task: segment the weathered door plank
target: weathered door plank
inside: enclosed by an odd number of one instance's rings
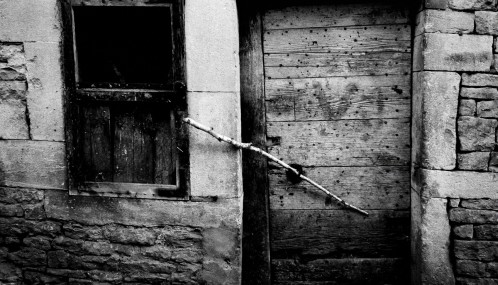
[[[389,75],[409,74],[411,67],[411,54],[408,52],[365,52],[347,53],[338,52],[334,53],[296,53],[284,54],[278,53],[265,55],[265,76],[272,79],[285,78],[309,78],[320,77],[343,76],[380,75],[391,74]]]
[[[410,205],[409,197],[410,193],[410,167],[382,166],[384,167],[322,167],[304,168],[305,174],[313,179],[319,179],[319,183],[350,203],[367,210],[384,209],[390,209],[394,210],[409,209]],[[273,209],[342,209],[336,203],[307,183],[292,184],[286,177],[285,171],[281,169],[273,169],[269,171],[270,201]]]
[[[296,163],[305,166],[357,166],[408,165],[410,161],[410,137],[405,134],[410,128],[410,118],[396,119],[347,120],[335,121],[284,122],[273,122],[268,124],[267,136],[278,142],[268,149],[271,154],[291,163]]]
[[[267,94],[267,121],[320,120],[383,118],[405,118],[410,116],[410,106],[411,102],[410,89],[410,75],[394,75],[392,76],[374,76],[292,79],[267,80],[266,90]]]
[[[409,274],[409,266],[404,259],[398,258],[377,258],[373,259],[363,258],[348,258],[346,259],[320,259],[309,261],[303,261],[292,259],[281,259],[273,260],[274,278],[279,281],[272,284],[301,285],[335,285],[339,284],[343,285],[348,284],[367,285],[406,284]]]
[[[367,51],[374,52],[382,51],[399,52],[409,52],[411,44],[411,28],[407,25],[388,25],[384,26],[361,26],[341,27],[297,29],[266,31],[264,42],[265,53],[325,53],[334,52],[351,53]]]
[[[395,6],[391,4],[375,3],[368,5],[361,3],[346,5],[331,5],[311,6],[304,9],[298,6],[287,7],[279,9],[270,10],[265,14],[264,29],[267,30],[301,28],[337,27],[344,26],[373,25],[402,24],[409,24],[409,12],[405,3],[399,6]]]
[[[351,257],[409,257],[409,248],[410,216],[409,211],[375,210],[369,210],[370,216],[365,217],[348,210],[271,210],[272,237],[272,257],[277,258],[291,258],[295,256],[304,256]]]

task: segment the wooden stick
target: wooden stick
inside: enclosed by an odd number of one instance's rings
[[[302,179],[306,181],[312,185],[316,187],[337,201],[342,206],[356,211],[364,215],[368,216],[369,214],[365,211],[346,202],[342,199],[317,183],[302,174],[297,170],[281,160],[275,157],[259,148],[255,147],[250,143],[242,143],[237,141],[233,139],[220,134],[216,133],[213,129],[203,125],[189,118],[184,118],[183,121],[188,124],[209,134],[221,142],[222,141],[231,144],[236,147],[240,149],[247,149],[258,153],[277,163],[283,167],[293,172]]]

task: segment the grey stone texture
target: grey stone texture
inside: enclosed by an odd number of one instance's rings
[[[493,172],[498,172],[498,152],[491,152],[490,157],[489,166],[489,170]]]
[[[483,88],[462,87],[460,95],[464,98],[481,99],[498,100],[498,89],[496,88],[483,87]],[[467,81],[468,82],[467,78],[464,74],[463,81],[464,85]],[[462,102],[464,101],[463,99]]]
[[[474,14],[472,13],[453,11],[450,10],[446,11],[428,9],[419,13],[417,17],[417,24],[415,34],[419,35],[423,33],[450,33],[463,34],[472,33],[474,30]]]
[[[491,101],[482,101],[477,103],[477,115],[478,117],[487,118],[498,118],[498,100],[495,100]]]
[[[446,9],[448,6],[448,1],[446,0],[425,0],[424,3],[424,7],[430,9]]]
[[[498,12],[482,11],[476,11],[475,14],[476,32],[480,34],[497,35],[498,35]]]
[[[448,34],[426,33],[415,37],[414,44],[414,71],[428,70],[451,71],[490,71],[493,60],[492,48],[493,42],[493,37],[486,35],[468,35]]]
[[[495,0],[449,0],[449,6],[451,9],[460,10],[495,10],[497,1]]]
[[[473,238],[473,234],[474,228],[472,224],[468,224],[470,225],[461,225],[453,227],[453,233],[455,237],[462,239],[471,239]]]
[[[471,152],[473,153],[458,154],[457,158],[458,160],[458,169],[465,170],[477,170],[484,171],[488,170],[489,152]]]
[[[451,208],[449,218],[450,216],[450,221],[458,223],[475,224],[498,224],[498,212],[490,210],[483,210],[469,209],[457,208],[452,210]]]
[[[464,151],[480,151],[493,150],[495,145],[496,145],[495,132],[498,125],[498,121],[494,119],[488,119],[464,116],[463,116],[458,119],[458,133],[460,144],[459,150]]]
[[[496,74],[490,74],[480,73],[472,74],[464,73],[462,76],[462,85],[464,86],[477,87],[498,87],[498,75]]]
[[[474,116],[476,115],[477,105],[475,100],[471,100],[463,99],[461,101],[460,99],[460,104],[458,110],[458,115],[461,116]]]
[[[450,170],[455,168],[456,160],[456,119],[458,104],[458,98],[460,79],[458,74],[450,72],[418,72],[413,74],[414,78],[413,102],[412,137],[413,150],[412,153],[412,161],[421,166],[432,169],[443,169]]]
[[[477,225],[474,227],[475,235],[475,239],[480,240],[498,240],[498,225],[486,224],[484,225]]]
[[[137,223],[131,220],[118,220],[110,223],[100,221],[99,211],[113,212],[117,209],[108,203],[111,199],[117,202],[129,201],[134,204],[140,201],[129,199],[119,199],[86,197],[88,205],[87,218],[81,223],[70,218],[48,218],[33,222],[21,211],[13,218],[10,213],[1,210],[8,206],[21,209],[36,205],[43,204],[42,211],[50,208],[45,199],[56,194],[60,198],[68,193],[64,191],[42,190],[2,187],[0,192],[0,283],[13,282],[17,284],[44,282],[53,283],[66,282],[71,278],[70,284],[122,284],[126,282],[137,282],[141,284],[222,284],[226,280],[237,280],[240,271],[232,268],[233,264],[237,265],[240,253],[240,233],[238,229],[228,227],[231,218],[237,219],[239,215],[223,215],[227,223],[218,224],[201,218],[198,226],[184,225],[167,219],[161,222]],[[93,209],[92,204],[103,204],[103,209]],[[217,282],[205,283],[213,278],[219,278]],[[196,203],[198,208],[203,208],[203,203]],[[137,209],[132,215],[140,215]],[[150,213],[142,213],[150,218]],[[162,204],[164,209],[164,201],[157,201]],[[78,206],[72,205],[76,211]],[[128,204],[125,208],[132,209]],[[209,213],[206,218],[210,220]]]
[[[10,43],[0,43],[0,139],[29,139],[29,129],[27,124],[26,107],[26,93],[27,89],[26,78],[26,63],[24,49],[22,44]]]

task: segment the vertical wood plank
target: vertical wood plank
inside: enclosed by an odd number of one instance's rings
[[[114,182],[129,182],[133,181],[133,173],[134,167],[133,152],[134,148],[133,144],[135,119],[133,113],[133,109],[128,106],[120,105],[113,108],[112,110],[114,114],[114,130],[115,128],[114,137]]]
[[[152,115],[149,109],[143,106],[135,109],[135,122],[133,130],[133,162],[134,176],[133,181],[128,182],[145,183],[154,183],[154,142],[155,132],[153,124]]]
[[[267,179],[267,162],[265,158],[252,152],[244,151],[243,156],[244,198],[243,205],[244,209],[243,218],[244,229],[242,242],[243,246],[243,264],[242,284],[270,284],[271,273],[270,268],[269,243],[269,209]],[[264,75],[262,37],[262,20],[261,13],[256,5],[247,1],[237,1],[239,14],[240,53],[241,73],[242,137],[244,142],[250,142],[263,148],[266,144],[266,131],[264,89]]]
[[[89,106],[83,106],[84,126],[84,133],[83,150],[85,166],[84,169],[85,174],[84,179],[87,181],[98,181],[96,182],[112,181],[111,150],[110,116],[109,106]]]
[[[157,132],[155,139],[155,170],[154,176],[156,184],[176,184],[176,173],[177,167],[176,150],[174,147],[176,144],[174,126],[174,113],[170,110],[165,111],[158,111],[153,113],[153,117]]]

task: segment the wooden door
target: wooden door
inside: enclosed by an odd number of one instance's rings
[[[371,216],[365,217],[340,207],[323,194],[304,182],[296,183],[289,181],[284,170],[269,161],[266,169],[269,198],[269,241],[272,284],[409,284],[410,169],[411,61],[411,28],[408,8],[394,4],[367,3],[325,5],[307,5],[269,8],[261,12],[261,43],[253,36],[252,53],[262,50],[263,75],[255,71],[254,60],[257,56],[252,55],[251,71],[243,70],[243,75],[262,76],[262,95],[258,95],[258,79],[243,81],[243,110],[259,110],[266,115],[252,125],[263,134],[269,152],[284,161],[302,166],[305,174],[349,202],[368,211]],[[244,211],[251,211],[251,203],[246,203]],[[246,138],[262,138],[253,134]]]

